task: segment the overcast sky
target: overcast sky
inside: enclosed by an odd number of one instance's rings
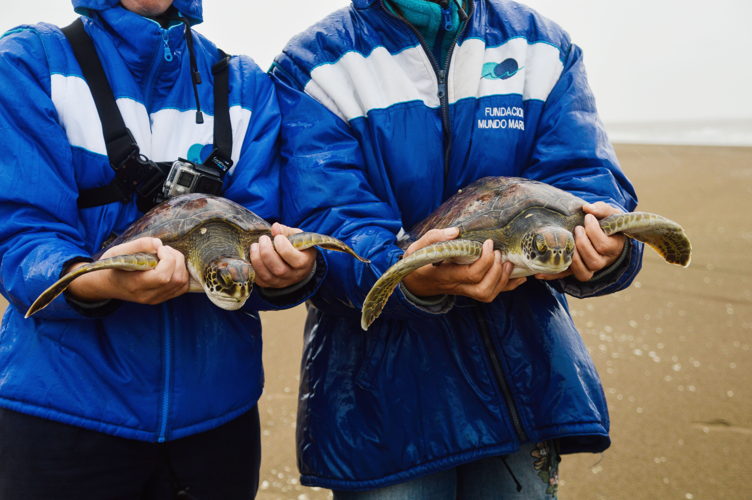
[[[584,50],[586,66],[602,118],[607,122],[642,122],[647,121],[752,119],[752,0],[716,0],[712,2],[696,0],[635,0],[620,2],[608,0],[530,0],[524,2],[561,24]],[[349,3],[345,0],[204,0],[204,23],[196,28],[228,52],[250,54],[265,70],[288,39],[328,13]],[[75,18],[68,0],[4,0],[0,32],[19,24],[45,21],[65,25]]]

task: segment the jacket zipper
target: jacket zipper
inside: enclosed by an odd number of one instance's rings
[[[146,83],[144,91],[144,99],[147,112],[151,107],[151,97],[153,86],[153,81],[161,64],[162,60],[168,62],[172,61],[174,56],[169,45],[169,29],[165,29],[160,26],[162,43],[156,51],[153,61]]]
[[[444,135],[444,182],[446,190],[452,144],[451,124],[449,115],[448,92],[448,71],[451,61],[452,55],[458,39],[462,36],[474,12],[474,0],[468,0],[467,18],[458,32],[449,48],[444,67],[440,68],[432,52],[428,48],[426,41],[420,32],[406,20],[387,9],[384,0],[380,0],[381,7],[386,13],[408,26],[416,36],[429,59],[436,74],[438,82],[438,96],[440,100],[441,112]],[[480,331],[497,384],[503,396],[511,417],[514,428],[521,442],[527,442],[527,435],[522,425],[518,411],[502,369],[501,364],[492,341],[487,322],[481,310],[479,310],[476,315]]]
[[[162,305],[164,338],[163,339],[163,385],[159,433],[158,442],[163,443],[166,441],[167,437],[168,418],[170,406],[170,388],[172,384],[172,336],[169,321],[169,313],[167,304]],[[147,111],[151,108],[151,97],[153,85],[153,81],[161,64],[162,60],[169,62],[173,60],[173,55],[169,45],[169,35],[168,30],[160,27],[162,43],[156,52],[150,72],[146,82],[145,95],[145,100]]]
[[[390,11],[384,4],[384,0],[380,0],[381,7],[388,15],[402,22],[416,35],[434,70],[438,83],[438,96],[440,100],[441,113],[444,136],[444,189],[446,189],[452,145],[451,125],[449,113],[448,92],[448,71],[455,45],[464,32],[467,27],[468,21],[472,16],[474,9],[474,4],[473,0],[468,0],[469,7],[466,20],[461,20],[462,25],[455,36],[450,46],[446,57],[446,61],[443,68],[439,67],[439,64],[427,44],[422,34],[413,26],[403,18]]]
[[[160,426],[158,442],[162,443],[166,441],[167,437],[167,427],[170,402],[170,388],[172,384],[172,352],[173,348],[172,341],[172,337],[169,319],[170,317],[167,304],[162,305],[164,335],[163,342],[163,350],[164,354],[163,363],[163,388],[161,406]]]
[[[173,55],[170,48],[169,43],[169,37],[167,29],[162,29],[163,53],[163,57],[165,61],[170,62],[173,60]]]
[[[466,29],[474,10],[474,4],[473,0],[468,0],[469,7],[466,20],[459,20],[462,24],[448,50],[444,67],[438,74],[439,84],[439,96],[441,104],[443,126],[445,139],[444,158],[444,168],[445,190],[449,174],[450,158],[453,145],[452,128],[449,113],[448,90],[448,71],[451,61],[454,49],[459,39]],[[448,1],[445,10],[449,12]]]
[[[527,442],[527,435],[521,423],[521,420],[508,383],[502,369],[500,360],[493,344],[487,322],[482,310],[477,309],[475,314],[477,319],[481,335],[488,354],[497,384],[500,388],[511,417],[513,426],[519,437],[522,443]]]

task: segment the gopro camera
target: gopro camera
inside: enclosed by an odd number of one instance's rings
[[[223,183],[222,178],[212,170],[203,165],[198,165],[181,158],[174,162],[171,167],[163,186],[162,193],[164,199],[187,193],[221,194]]]

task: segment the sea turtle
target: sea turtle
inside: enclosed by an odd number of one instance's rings
[[[443,261],[470,263],[480,256],[483,242],[487,239],[493,240],[495,249],[500,250],[504,259],[516,265],[511,277],[521,277],[539,273],[552,274],[562,272],[570,266],[574,247],[573,229],[584,222],[583,200],[569,193],[547,184],[527,179],[511,177],[485,177],[474,182],[448,199],[429,216],[414,227],[399,242],[405,248],[432,228],[458,227],[460,231],[456,239],[426,246],[397,262],[380,277],[369,292],[363,305],[361,324],[364,331],[376,320],[397,284],[408,274],[422,266]],[[619,233],[646,243],[655,249],[666,261],[686,267],[690,263],[691,245],[681,226],[659,215],[643,212],[632,212],[606,217],[598,222],[607,235]]]
[[[263,235],[270,235],[270,225],[262,218],[238,204],[225,198],[202,194],[194,193],[173,197],[156,206],[135,222],[101,251],[99,255],[112,246],[142,237],[155,237],[184,254],[191,281],[190,292],[205,292],[209,299],[219,307],[228,310],[238,310],[251,294],[255,273],[248,258],[250,245],[255,242]],[[152,269],[159,263],[155,254],[137,253],[98,260],[80,267],[62,277],[39,296],[26,313],[28,317],[45,307],[68,287],[72,281],[83,274],[102,269],[117,269],[135,271]],[[369,262],[359,256],[348,246],[335,238],[315,233],[302,232],[288,237],[294,247],[301,250],[315,246],[349,253],[360,261]]]

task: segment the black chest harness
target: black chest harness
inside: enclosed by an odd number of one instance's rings
[[[92,94],[103,129],[108,158],[116,176],[109,185],[79,190],[78,208],[87,208],[115,202],[130,202],[135,192],[139,209],[143,212],[171,196],[188,192],[221,194],[224,176],[232,165],[232,132],[229,111],[229,57],[220,50],[221,59],[211,67],[214,78],[214,149],[204,163],[196,164],[183,159],[172,162],[154,162],[142,155],[132,134],[125,124],[91,38],[85,32],[83,23],[80,18],[62,30],[71,46]],[[194,85],[200,83],[200,76],[192,63],[192,75]],[[187,37],[191,37],[190,30],[186,25]],[[197,123],[201,115],[197,110]]]

